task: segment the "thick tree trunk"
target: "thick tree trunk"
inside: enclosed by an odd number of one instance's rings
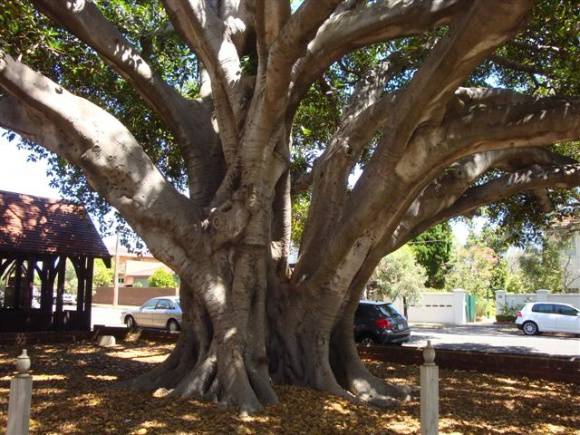
[[[183,315],[182,331],[175,348],[165,362],[132,382],[134,388],[151,391],[160,389],[166,394],[177,397],[210,400],[239,408],[242,413],[255,413],[264,406],[278,402],[272,387],[273,383],[307,386],[353,400],[362,401],[378,406],[392,406],[407,398],[408,391],[388,384],[369,373],[359,358],[353,334],[353,318],[362,287],[355,291],[344,292],[309,288],[307,283],[293,286],[277,267],[277,263],[260,247],[241,244],[220,251],[204,266],[196,264],[195,283],[184,277],[180,292]]]

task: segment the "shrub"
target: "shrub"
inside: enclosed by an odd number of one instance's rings
[[[501,314],[496,314],[496,321],[499,322],[514,322],[516,318],[517,314],[517,312],[521,310],[523,307],[523,305],[520,305],[516,307],[504,307]]]
[[[162,268],[158,268],[160,269],[155,270],[149,279],[149,287],[168,288],[175,288],[177,284],[175,279],[172,273]]]

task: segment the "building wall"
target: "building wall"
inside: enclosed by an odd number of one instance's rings
[[[422,293],[419,301],[408,306],[408,316],[407,320],[411,322],[440,323],[449,324],[463,324],[467,323],[466,314],[466,292],[461,289],[457,289],[451,292],[440,292]],[[398,299],[392,302],[402,315],[404,311],[402,299]]]
[[[527,303],[541,301],[565,303],[580,308],[580,293],[564,294],[553,294],[544,289],[540,289],[536,293],[520,294],[510,294],[502,290],[496,291],[496,314],[503,314],[506,309],[518,309]]]
[[[567,277],[573,281],[567,286],[580,292],[580,232],[576,232],[573,236],[571,242],[570,240],[571,246],[567,251],[563,253],[563,267],[565,268],[564,272]]]
[[[148,278],[158,269],[164,269],[172,273],[171,269],[169,268],[163,263],[151,256],[145,256],[130,254],[120,254],[118,257],[118,270],[119,284],[127,287],[134,286],[138,283],[145,286],[148,285]]]

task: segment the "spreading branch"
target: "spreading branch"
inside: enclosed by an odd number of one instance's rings
[[[179,265],[171,264],[175,254],[174,249],[188,251],[198,245],[200,233],[198,224],[201,218],[199,210],[192,206],[189,200],[174,189],[164,178],[129,131],[114,117],[87,100],[71,94],[56,83],[0,51],[0,88],[7,93],[0,99],[0,126],[19,132],[26,138],[42,145],[82,170],[92,188],[122,213],[139,235],[143,238],[162,260],[179,269]],[[152,227],[161,237],[150,237]],[[178,245],[174,244],[173,239],[181,241]],[[12,111],[8,109],[8,105],[13,107]]]
[[[468,189],[455,203],[419,225],[413,231],[409,238],[424,231],[432,226],[456,216],[469,215],[480,207],[506,199],[517,193],[548,188],[560,188],[569,189],[580,185],[580,164],[570,164],[570,165],[551,167],[543,167],[539,166],[509,174],[493,180],[485,184]]]
[[[548,77],[553,76],[549,72],[537,66],[525,64],[520,62],[515,61],[500,55],[494,54],[489,59],[498,65],[511,70],[523,72],[533,75],[542,75]]]
[[[230,30],[219,17],[214,10],[209,7],[206,1],[200,0],[164,0],[163,4],[175,28],[192,50],[198,55],[210,77],[213,102],[218,121],[224,154],[227,163],[231,166],[237,153],[239,134],[244,118],[243,114],[244,102],[241,78],[241,65],[236,46],[232,40]]]
[[[405,157],[396,165],[396,171],[411,180],[424,174],[432,178],[451,163],[473,153],[494,149],[518,148],[542,146],[568,140],[574,140],[580,136],[580,99],[573,97],[554,97],[536,98],[497,90],[481,91],[474,90],[469,98],[465,89],[460,89],[460,96],[449,104],[450,109],[443,124],[437,127],[425,126],[417,131],[407,149]]]
[[[410,233],[416,236],[418,227],[423,231],[434,216],[453,206],[465,193],[476,180],[492,170],[497,170],[512,173],[538,166],[545,167],[563,166],[577,163],[572,159],[555,153],[545,148],[523,148],[519,149],[494,150],[475,154],[455,163],[426,187],[417,197],[410,206],[397,229],[392,236],[385,234],[381,243],[389,245],[393,240],[397,240],[397,247],[411,238]]]
[[[84,2],[80,8],[70,2],[62,0],[51,1],[47,0],[33,0],[38,9],[75,35],[82,41],[92,48],[117,72],[130,82],[152,110],[159,115],[169,129],[174,134],[181,149],[188,171],[191,198],[203,202],[208,195],[207,181],[214,166],[207,158],[214,153],[212,149],[215,142],[211,137],[211,111],[209,106],[201,101],[188,100],[167,84],[161,78],[117,28],[103,15],[93,2]]]
[[[434,176],[426,169],[430,166],[423,160],[418,167],[419,171],[410,175],[407,167],[414,164],[413,158],[419,154],[407,152],[409,141],[420,124],[431,123],[438,124],[441,120],[441,109],[445,107],[457,88],[481,61],[487,57],[497,46],[510,38],[521,25],[530,7],[528,0],[506,1],[476,1],[453,22],[447,35],[438,42],[409,84],[397,98],[396,111],[391,114],[388,125],[377,148],[350,197],[343,207],[345,211],[337,228],[341,235],[340,239],[329,242],[329,255],[324,260],[324,267],[319,267],[316,273],[324,280],[329,279],[333,270],[357,240],[379,218],[395,229],[397,220],[405,211],[413,199]],[[385,210],[383,200],[386,196],[392,199],[392,207]],[[422,156],[426,154],[424,144],[418,151]],[[405,155],[409,160],[401,168],[401,161]],[[431,142],[435,147],[437,142]]]
[[[344,10],[334,15],[322,25],[315,38],[308,46],[307,52],[295,65],[292,72],[292,80],[293,84],[292,99],[293,103],[297,102],[310,86],[331,64],[350,52],[365,46],[401,37],[415,35],[441,25],[448,24],[457,13],[469,6],[470,1],[460,0],[446,0],[435,2],[428,2],[421,0],[402,2],[380,1],[364,7],[353,8]]]

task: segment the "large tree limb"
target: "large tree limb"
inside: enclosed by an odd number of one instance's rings
[[[421,222],[428,220],[439,213],[455,204],[477,179],[492,170],[497,169],[512,173],[535,166],[551,167],[556,165],[561,166],[577,163],[572,159],[552,152],[544,148],[521,148],[517,149],[496,150],[479,153],[469,156],[455,163],[423,190],[412,203],[393,235],[384,235],[381,244],[389,244],[391,240],[398,240],[398,246],[409,239],[407,234],[412,232],[415,234],[414,228],[421,226]]]
[[[567,189],[580,186],[580,163],[561,166],[547,167],[537,166],[500,177],[482,185],[473,187],[467,190],[455,203],[417,225],[407,236],[405,240],[409,240],[432,226],[456,216],[468,215],[484,205],[504,200],[517,193],[548,188],[562,188]]]
[[[243,138],[244,154],[245,162],[241,165],[247,168],[259,164],[264,148],[272,142],[277,126],[285,120],[290,82],[290,74],[292,66],[305,50],[307,44],[314,35],[319,26],[335,9],[343,0],[306,0],[300,6],[296,12],[289,17],[266,52],[265,48],[267,35],[265,23],[259,24],[258,29],[260,62],[258,66],[258,75],[254,95],[248,116],[248,123],[245,130],[251,132]],[[262,15],[271,9],[270,13],[280,15],[278,8],[267,7],[259,1],[258,5],[263,7]],[[253,182],[246,176],[242,176],[246,185]],[[265,16],[257,15],[263,20]]]
[[[292,14],[271,46],[270,53],[269,64],[267,70],[267,76],[278,75],[282,75],[288,78],[281,81],[288,83],[290,71],[292,66],[295,62],[303,53],[306,49],[308,43],[316,33],[321,25],[332,13],[343,0],[305,0],[294,14]]]
[[[329,282],[334,269],[342,262],[351,248],[363,234],[371,232],[370,226],[379,218],[395,229],[398,220],[422,188],[433,178],[424,162],[417,177],[411,180],[406,170],[399,171],[398,164],[405,154],[409,140],[419,125],[426,122],[438,124],[449,100],[459,85],[486,56],[498,45],[510,38],[521,25],[530,7],[529,0],[485,1],[477,0],[456,19],[447,35],[439,41],[409,84],[397,98],[396,109],[392,116],[380,142],[367,167],[358,181],[352,194],[344,206],[345,210],[337,227],[341,237],[329,242],[328,253],[315,273],[322,282]],[[391,198],[393,206],[385,211],[383,200],[386,196]]]
[[[181,148],[188,172],[191,198],[202,203],[207,200],[210,175],[215,166],[208,158],[215,153],[211,150],[216,142],[212,139],[211,108],[201,101],[187,100],[172,87],[165,83],[117,28],[103,16],[96,5],[91,2],[81,2],[73,3],[63,0],[32,0],[36,7],[75,35],[98,53],[116,71],[131,83],[146,102],[161,118],[175,136]]]
[[[427,127],[418,130],[407,149],[405,157],[399,161],[395,170],[402,177],[411,180],[425,173],[428,162],[439,162],[439,166],[431,166],[432,174],[437,173],[452,162],[475,152],[494,149],[541,146],[561,141],[577,139],[580,135],[580,100],[574,97],[566,98],[555,97],[537,98],[517,94],[510,98],[509,93],[500,91],[494,96],[495,92],[475,92],[469,99],[464,93],[453,103],[454,107],[461,107],[458,114],[453,108],[448,114],[446,121],[439,127]]]
[[[308,46],[307,52],[295,65],[292,72],[293,89],[292,94],[293,103],[297,102],[311,84],[334,62],[353,50],[375,43],[420,33],[437,26],[449,23],[457,13],[469,6],[472,2],[464,0],[444,0],[436,2],[422,0],[400,1],[393,1],[383,0],[371,4],[365,7],[348,9],[335,14],[322,25],[316,36]]]
[[[399,234],[384,240],[368,252],[358,272],[353,278],[349,286],[348,291],[354,298],[358,299],[362,288],[368,281],[373,271],[382,257],[394,251],[408,241],[435,225],[456,216],[467,214],[484,205],[501,201],[519,192],[556,187],[571,188],[580,185],[580,164],[574,164],[552,167],[542,167],[538,166],[501,177],[483,185],[467,190],[461,198],[452,205],[435,215],[423,220],[409,231],[405,230]]]
[[[199,57],[203,63],[210,77],[213,101],[220,129],[220,136],[227,164],[231,165],[235,160],[237,151],[239,135],[244,119],[243,113],[244,103],[243,92],[241,80],[241,66],[236,47],[231,38],[231,31],[204,0],[164,0],[163,4],[175,28],[184,40]]]
[[[404,64],[396,53],[386,59],[373,71],[357,83],[345,111],[339,127],[323,153],[315,162],[310,179],[313,184],[309,217],[301,243],[301,250],[308,252],[310,246],[322,243],[333,231],[334,226],[340,218],[348,193],[348,178],[355,165],[359,160],[363,150],[377,130],[380,123],[372,118],[381,112],[375,108],[385,105],[376,103],[382,98],[392,101],[391,96],[383,97],[384,89],[389,80],[402,70]],[[314,217],[325,214],[327,218],[322,221]],[[384,114],[380,113],[381,118],[386,119]],[[329,203],[333,206],[328,207]]]
[[[256,0],[256,33],[259,61],[263,63],[267,61],[268,53],[271,46],[288,20],[291,14],[290,2],[280,1]]]
[[[90,185],[123,215],[136,231],[148,244],[149,248],[165,262],[178,270],[184,266],[176,262],[177,257],[183,259],[194,252],[200,241],[200,228],[201,214],[186,197],[177,192],[164,178],[128,130],[114,117],[87,100],[73,95],[46,77],[0,51],[0,87],[10,95],[1,97],[0,110],[0,125],[15,131],[36,142],[82,169]]]

